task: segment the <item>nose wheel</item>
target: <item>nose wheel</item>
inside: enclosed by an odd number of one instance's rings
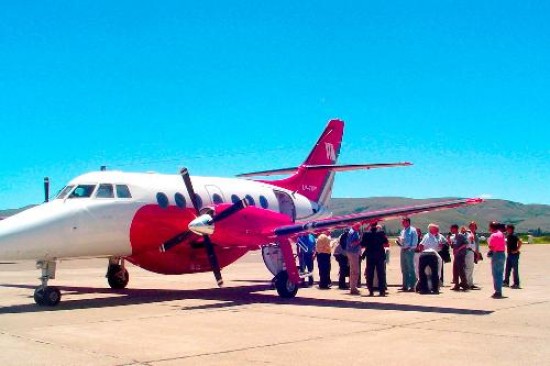
[[[109,285],[113,289],[123,289],[127,287],[129,280],[129,274],[124,265],[124,259],[111,259],[108,266],[107,275],[106,275]]]
[[[47,306],[52,307],[58,305],[61,299],[61,295],[60,291],[57,287],[51,286],[40,286],[35,289],[34,295],[34,299],[37,305],[42,306]]]
[[[37,261],[37,268],[42,270],[42,275],[40,279],[43,284],[35,289],[34,295],[34,299],[37,305],[42,306],[47,306],[52,307],[58,305],[61,299],[61,294],[60,290],[56,287],[47,285],[49,279],[55,279],[56,261]]]

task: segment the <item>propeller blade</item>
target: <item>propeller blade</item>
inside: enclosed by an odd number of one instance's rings
[[[205,248],[211,267],[216,279],[218,286],[223,286],[223,280],[221,275],[221,271],[217,257],[212,243],[208,235],[203,235]],[[189,173],[187,168],[182,168],[180,172],[188,193],[190,197],[197,216],[200,217],[200,208],[197,202],[197,196],[195,192],[190,178]]]
[[[200,208],[197,203],[197,199],[196,198],[197,196],[195,192],[190,178],[189,173],[187,168],[182,168],[180,172],[180,176],[181,175],[194,208],[196,212],[196,215],[199,216],[200,214]]]
[[[208,235],[204,235],[204,244],[208,257],[210,264],[216,280],[219,287],[223,287],[223,279],[221,274],[221,270],[219,264],[213,245]]]
[[[249,201],[245,198],[244,198],[218,214],[214,216],[214,217],[211,222],[211,224],[221,221],[249,206]]]
[[[161,245],[159,249],[161,252],[165,252],[180,244],[186,240],[189,236],[193,235],[192,231],[187,230],[176,235],[165,242]]]
[[[45,198],[44,202],[49,202],[49,196],[50,182],[48,177],[44,177],[44,190]]]

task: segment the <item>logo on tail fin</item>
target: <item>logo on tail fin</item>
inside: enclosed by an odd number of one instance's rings
[[[332,143],[325,143],[326,155],[327,159],[330,160],[331,163],[334,163],[336,160],[336,154],[334,146]]]

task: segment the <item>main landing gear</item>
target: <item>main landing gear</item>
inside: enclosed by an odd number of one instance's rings
[[[272,282],[279,296],[283,298],[293,298],[297,295],[300,279],[297,272],[295,260],[289,242],[284,242],[281,244],[272,244],[262,247],[262,256],[267,268],[274,276]],[[289,273],[288,268],[292,269],[296,272],[293,273],[294,279],[292,277]]]
[[[126,288],[129,281],[129,274],[125,267],[124,259],[117,257],[109,258],[109,263],[107,272],[106,276],[110,287],[113,289],[122,289]]]
[[[289,277],[288,273],[286,270],[278,273],[273,280],[276,290],[279,296],[283,298],[293,298],[296,296],[298,289],[298,284],[292,282]]]
[[[34,295],[34,299],[36,303],[40,306],[48,306],[52,307],[57,305],[61,299],[61,295],[60,290],[56,287],[51,286],[47,286],[48,280],[51,279],[55,279],[56,261],[50,261],[43,260],[39,261],[38,260],[36,265],[38,269],[41,269],[42,273],[40,279],[43,284],[35,289]]]

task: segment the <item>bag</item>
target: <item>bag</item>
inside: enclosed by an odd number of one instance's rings
[[[478,252],[473,255],[475,255],[474,258],[474,263],[477,264],[478,262],[483,260],[483,256],[481,252]]]
[[[349,235],[349,230],[348,232],[347,230],[343,232],[339,239],[339,243],[344,252],[345,251],[347,247],[347,239]]]
[[[449,245],[444,244],[442,249],[438,253],[443,261],[445,263],[449,263],[451,262],[451,258],[449,246]]]

